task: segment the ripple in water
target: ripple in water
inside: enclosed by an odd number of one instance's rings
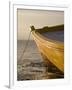
[[[17,79],[18,81],[29,80],[38,80],[49,79],[53,79],[62,78],[65,76],[59,72],[55,67],[51,67],[51,68],[52,69],[48,70],[49,67],[44,63],[42,58],[37,48],[35,43],[33,42],[35,41],[29,41],[28,47],[22,59],[23,60],[19,60],[20,57],[23,51],[23,47],[25,46],[26,41],[18,41],[17,44],[18,44],[17,49],[18,49],[17,52]]]

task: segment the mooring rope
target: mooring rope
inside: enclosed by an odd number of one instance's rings
[[[31,33],[31,30],[28,37],[28,39],[25,46],[22,54],[19,60],[22,60],[22,58],[24,54],[26,51],[29,41]]]

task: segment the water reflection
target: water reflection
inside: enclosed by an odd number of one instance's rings
[[[20,57],[23,52],[23,48],[25,47],[26,41],[18,41],[17,44],[17,80],[20,80],[18,81],[23,80],[37,80],[48,79],[52,79],[63,78],[63,74],[62,73],[58,71],[56,67],[51,67],[51,68],[49,71],[48,68],[49,68],[44,62],[37,48],[35,43],[33,42],[35,41],[29,41],[28,47],[21,60]]]

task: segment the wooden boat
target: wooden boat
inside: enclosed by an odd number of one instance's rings
[[[42,57],[43,55],[44,60],[48,65],[49,63],[49,62],[53,64],[55,66],[62,72],[64,73],[64,25],[58,25],[56,26],[48,27],[44,27],[39,29],[35,29],[34,26],[31,26],[31,29],[33,37],[39,49],[39,52],[40,50]],[[43,34],[48,33],[48,35],[47,36]]]

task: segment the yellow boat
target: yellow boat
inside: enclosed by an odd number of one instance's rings
[[[49,64],[49,62],[53,64],[55,66],[63,73],[64,73],[64,25],[55,25],[57,26],[47,27],[48,26],[39,29],[35,29],[34,26],[31,26],[31,29],[33,37],[37,45],[40,52],[43,57],[45,62],[47,63],[45,64]],[[45,34],[46,32],[47,36]]]

